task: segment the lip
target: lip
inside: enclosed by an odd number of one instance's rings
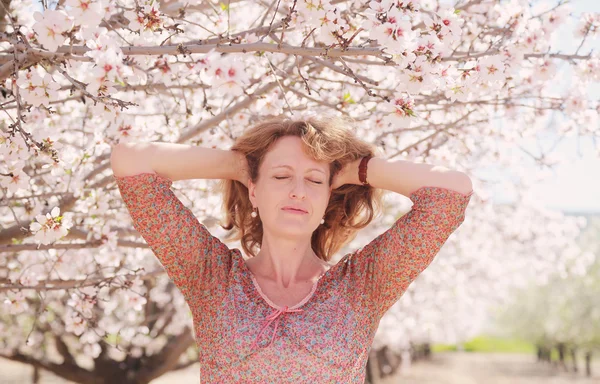
[[[283,207],[282,210],[287,211],[293,213],[302,214],[306,214],[309,213],[299,208],[297,208],[286,206],[287,207]]]

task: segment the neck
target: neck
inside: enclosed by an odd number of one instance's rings
[[[302,283],[310,282],[323,271],[325,262],[317,257],[311,246],[310,241],[292,239],[274,239],[263,235],[263,239],[262,246],[259,253],[253,258],[253,262],[259,274],[269,278],[276,285],[283,288],[287,288],[291,285]]]

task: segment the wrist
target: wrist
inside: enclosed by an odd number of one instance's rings
[[[345,176],[346,176],[346,184],[362,185],[362,184],[359,178],[359,166],[362,159],[363,158],[360,158],[348,164],[348,171]]]
[[[369,155],[363,157],[360,161],[359,170],[358,172],[361,185],[366,186],[370,186],[370,184],[367,176],[368,170],[368,165],[369,161],[375,156]]]
[[[242,183],[247,186],[248,179],[247,162],[245,155],[241,152],[234,150],[230,150],[232,157],[232,162],[233,166],[230,168],[233,172],[230,177],[230,179],[238,181]]]

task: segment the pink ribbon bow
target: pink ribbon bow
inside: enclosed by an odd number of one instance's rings
[[[252,346],[253,349],[257,344],[262,334],[267,327],[274,321],[280,318],[280,316],[284,313],[300,312],[304,310],[298,309],[288,310],[288,306],[284,306],[282,310],[278,309],[266,317],[263,321],[268,321],[262,328],[260,332]],[[279,320],[275,325],[271,340],[267,345],[267,346],[271,344],[274,339],[279,324]]]

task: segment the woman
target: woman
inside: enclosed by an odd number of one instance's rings
[[[201,381],[211,383],[363,383],[368,354],[381,317],[402,295],[414,279],[428,266],[452,232],[463,222],[466,208],[473,192],[471,181],[466,174],[441,167],[402,161],[391,162],[376,156],[372,146],[356,137],[345,120],[331,117],[293,120],[282,117],[265,120],[244,132],[229,151],[169,143],[123,144],[115,146],[111,158],[112,168],[123,199],[135,225],[185,297],[192,312],[201,368]],[[223,228],[237,230],[237,237],[249,259],[245,259],[238,248],[231,249],[211,234],[177,198],[170,187],[173,181],[192,178],[221,179],[227,223]],[[381,205],[382,189],[407,195],[414,202],[411,211],[401,217],[386,231],[360,249],[345,255],[334,265],[329,263],[333,255],[370,222]]]

